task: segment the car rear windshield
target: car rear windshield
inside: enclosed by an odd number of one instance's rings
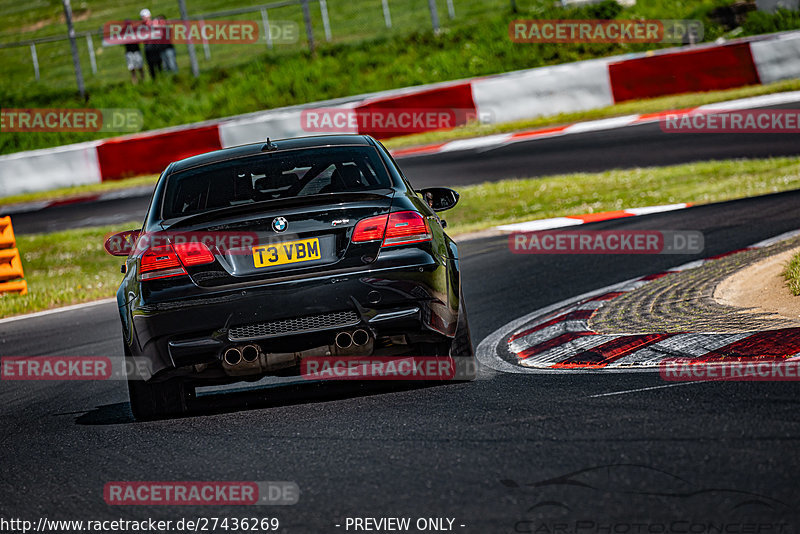
[[[270,200],[330,193],[355,192],[392,188],[392,182],[379,155],[374,147],[366,146],[351,147],[331,147],[295,150],[264,154],[206,165],[173,174],[168,177],[162,207],[162,219],[178,218],[227,207]]]

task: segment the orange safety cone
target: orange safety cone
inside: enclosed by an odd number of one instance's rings
[[[17,248],[10,216],[0,218],[0,293],[11,292],[19,293],[23,295],[27,293],[27,283],[24,279],[24,274],[20,254]]]

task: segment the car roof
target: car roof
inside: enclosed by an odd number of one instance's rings
[[[242,157],[264,153],[263,149],[266,143],[266,138],[264,142],[243,145],[212,151],[173,162],[167,167],[167,174],[181,171],[190,168]],[[321,147],[348,145],[374,146],[374,141],[371,137],[364,135],[350,134],[342,135],[323,135],[274,140],[270,140],[277,148],[269,151],[277,151]]]

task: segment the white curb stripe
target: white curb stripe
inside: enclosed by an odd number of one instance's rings
[[[628,365],[647,366],[657,365],[664,360],[671,358],[670,352],[678,346],[682,353],[690,352],[692,356],[700,357],[736,341],[749,337],[752,333],[722,334],[711,336],[703,334],[680,334],[637,351],[609,364],[609,367],[623,367]]]
[[[571,216],[548,218],[497,226],[493,229],[509,233],[520,232],[533,232],[567,227],[580,225],[596,221],[589,221],[582,219],[582,217],[591,218],[601,215],[606,212],[600,212],[596,214],[591,214]],[[622,210],[624,213],[635,216],[645,215],[678,210],[691,207],[689,203],[674,204],[634,208]],[[607,220],[614,220],[614,218],[604,219]]]
[[[520,365],[527,367],[552,368],[556,364],[560,363],[580,353],[598,346],[621,336],[615,335],[601,335],[597,334],[579,338],[531,357],[519,361]]]
[[[565,217],[550,218],[498,226],[494,228],[506,232],[531,232],[579,225],[584,224],[582,220]]]
[[[564,321],[542,329],[520,338],[516,339],[509,344],[509,350],[518,354],[535,346],[540,345],[565,333],[572,332],[588,332],[587,322],[583,320],[577,321]]]
[[[93,301],[57,308],[21,315],[0,319],[0,324],[40,317],[63,312],[73,311],[89,307],[116,302],[116,297],[111,297],[109,298]]]

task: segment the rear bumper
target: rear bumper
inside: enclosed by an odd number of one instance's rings
[[[455,334],[458,310],[458,273],[456,260],[440,260],[433,255],[419,255],[415,264],[309,277],[305,279],[212,290],[193,287],[190,293],[150,301],[137,297],[119,308],[125,328],[128,353],[153,375],[168,376],[179,370],[182,374],[192,365],[217,362],[225,349],[252,339],[276,352],[299,351],[332,343],[337,331],[355,328],[367,328],[375,337],[403,335],[412,343],[432,343],[446,340]],[[263,329],[262,325],[297,318],[317,317],[337,312],[346,312],[349,323],[322,323],[294,331]]]

